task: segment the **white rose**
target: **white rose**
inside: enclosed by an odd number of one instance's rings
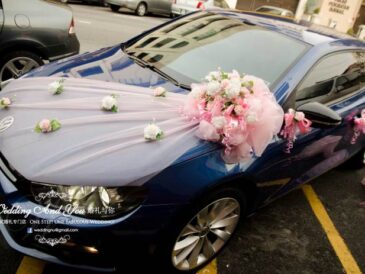
[[[154,89],[154,96],[157,97],[165,97],[166,95],[167,90],[164,88],[162,87],[158,87]]]
[[[257,122],[257,118],[256,114],[251,112],[252,113],[250,113],[246,116],[246,120],[247,124],[252,124],[256,122]]]
[[[300,121],[304,120],[305,118],[305,114],[302,112],[295,112],[295,116],[294,119],[299,122]]]
[[[206,80],[210,82],[211,81],[215,80],[219,80],[220,78],[220,72],[218,71],[213,71],[209,73],[205,78]]]
[[[228,99],[232,99],[238,96],[239,96],[241,90],[241,86],[239,82],[238,84],[236,83],[231,83],[227,89],[226,88],[225,94]]]
[[[154,124],[150,124],[144,128],[144,137],[145,139],[150,141],[157,140],[161,139],[163,135],[163,131],[156,125]]]
[[[207,88],[207,95],[212,96],[216,95],[216,93],[220,91],[220,83],[217,81],[212,81],[208,83]]]
[[[199,99],[203,96],[204,92],[203,88],[200,86],[194,86],[189,94],[189,96],[193,97],[195,99]]]
[[[0,102],[2,107],[6,108],[7,107],[10,105],[11,105],[11,100],[9,98],[5,97],[3,97]]]
[[[48,89],[51,93],[56,94],[58,94],[62,92],[63,86],[61,82],[59,81],[55,81],[53,82],[48,85]]]
[[[217,116],[212,118],[211,122],[216,129],[223,129],[226,124],[226,120],[224,116]]]
[[[111,110],[116,107],[117,107],[117,100],[112,96],[107,96],[102,99],[102,108],[105,110]]]

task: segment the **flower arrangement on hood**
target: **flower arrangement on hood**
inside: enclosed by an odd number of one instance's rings
[[[193,84],[183,111],[188,118],[199,120],[199,126],[196,135],[201,139],[214,142],[219,142],[225,146],[225,150],[224,159],[228,162],[236,162],[249,159],[253,154],[260,156],[275,135],[280,131],[283,120],[283,110],[276,100],[263,80],[253,76],[240,74],[234,70],[230,73],[219,70],[210,73],[205,77],[205,81],[200,84]]]

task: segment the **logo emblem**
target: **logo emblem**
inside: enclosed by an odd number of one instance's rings
[[[14,117],[10,116],[8,116],[4,118],[0,121],[0,133],[6,130],[11,127],[14,121]]]

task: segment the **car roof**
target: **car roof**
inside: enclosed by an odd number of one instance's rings
[[[329,28],[313,24],[306,25],[295,23],[295,20],[289,21],[286,17],[282,18],[279,16],[271,16],[263,15],[258,13],[234,10],[230,11],[214,10],[215,13],[227,16],[244,21],[245,23],[252,24],[284,34],[311,45],[314,46],[325,43],[329,44],[335,41],[349,41],[347,40],[356,41],[357,47],[365,47],[365,42],[357,39],[347,34],[341,33]]]

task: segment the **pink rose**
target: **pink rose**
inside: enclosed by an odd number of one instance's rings
[[[51,121],[47,119],[44,119],[40,121],[38,125],[42,132],[44,133],[51,132],[52,130],[52,128]]]

